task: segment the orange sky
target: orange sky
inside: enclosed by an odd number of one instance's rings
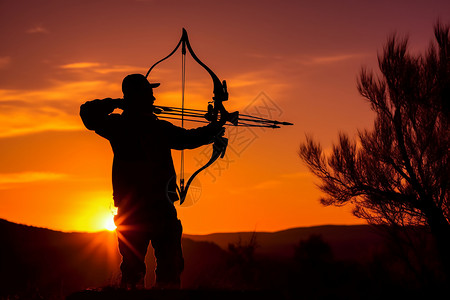
[[[111,217],[111,169],[112,153],[108,142],[85,129],[78,116],[79,106],[87,100],[108,97],[121,97],[120,86],[122,78],[129,73],[145,73],[150,65],[169,53],[179,40],[183,26],[187,29],[194,52],[222,79],[227,80],[231,100],[224,104],[230,109],[264,114],[264,106],[273,110],[269,117],[294,122],[295,126],[274,130],[229,129],[230,144],[226,157],[199,176],[201,192],[193,205],[177,208],[186,232],[195,234],[226,231],[273,231],[291,227],[327,224],[352,224],[364,222],[351,216],[351,207],[335,208],[322,206],[317,202],[320,195],[313,178],[297,156],[297,150],[306,133],[313,134],[328,150],[340,131],[354,135],[358,129],[370,128],[374,117],[367,103],[356,92],[356,79],[361,66],[376,68],[376,56],[390,33],[409,34],[412,51],[423,51],[432,39],[433,26],[437,19],[448,22],[449,1],[256,1],[157,1],[105,0],[77,1],[73,0],[11,1],[0,0],[0,211],[0,217],[16,222],[66,231],[91,231],[104,229],[104,219]],[[152,70],[151,80],[163,83],[154,93],[160,105],[180,105],[181,61],[179,54]],[[212,82],[208,74],[188,57],[186,107],[204,109],[212,94]],[[185,153],[187,172],[197,169],[196,161],[205,161],[207,147]],[[179,153],[174,150],[173,155],[178,169]]]

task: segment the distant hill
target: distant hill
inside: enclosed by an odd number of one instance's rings
[[[41,295],[56,295],[62,298],[75,291],[91,287],[99,287],[117,284],[120,274],[119,270],[120,258],[117,248],[116,234],[112,232],[84,233],[67,233],[17,224],[0,219],[0,297],[7,295],[21,295],[21,299],[27,299],[26,293],[37,293]],[[286,273],[283,269],[285,265],[292,265],[295,245],[313,235],[320,235],[332,248],[337,259],[365,259],[382,244],[382,240],[370,226],[316,226],[318,227],[296,228],[272,233],[264,232],[221,233],[206,235],[184,235],[182,242],[185,260],[185,270],[182,277],[183,287],[192,288],[218,286],[225,287],[235,280],[243,281],[235,274],[242,273],[242,268],[230,259],[228,248],[229,243],[245,245],[255,233],[258,246],[255,254],[277,260],[285,260],[286,264],[267,264],[261,267],[268,268],[269,273],[276,275],[275,267],[281,275]],[[148,269],[153,270],[155,265],[151,246],[147,258]],[[151,284],[155,277],[150,270],[147,277],[147,284]],[[249,269],[254,268],[248,262],[244,262]]]
[[[205,235],[184,235],[184,237],[196,241],[207,241],[212,242],[218,245],[223,249],[227,249],[230,243],[248,243],[255,234],[257,246],[256,253],[262,255],[288,258],[294,256],[294,250],[301,240],[305,240],[312,235],[320,235],[332,248],[336,259],[342,260],[351,259],[364,260],[368,258],[374,251],[377,252],[384,242],[383,238],[378,230],[368,225],[326,225],[322,226],[295,228],[274,232],[249,232],[227,233],[217,233]]]
[[[0,249],[0,288],[1,294],[16,293],[20,291],[30,292],[37,290],[44,294],[51,294],[64,295],[70,292],[86,287],[104,285],[113,280],[118,274],[118,265],[120,261],[114,234],[109,232],[89,233],[66,233],[16,224],[0,219],[0,238],[2,245]]]
[[[35,227],[17,224],[0,219],[0,297],[10,294],[16,295],[19,291],[32,292],[36,290],[45,295],[57,295],[64,296],[74,291],[92,287],[98,287],[117,284],[120,277],[119,267],[121,258],[117,246],[117,238],[115,232],[82,233],[78,232],[66,233]],[[182,243],[185,259],[185,270],[183,274],[183,282],[189,286],[195,285],[201,276],[207,274],[211,268],[223,262],[226,252],[216,245],[210,242],[194,241],[183,237]],[[149,286],[154,280],[153,272],[155,265],[153,254],[153,249],[149,246],[149,253],[147,257],[148,275],[146,279]]]

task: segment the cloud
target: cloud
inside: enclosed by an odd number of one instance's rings
[[[301,64],[308,65],[325,65],[342,62],[354,59],[359,59],[364,56],[365,56],[365,54],[359,53],[349,53],[347,54],[339,54],[324,56],[316,56],[302,57],[294,59],[297,62]]]
[[[312,58],[311,61],[314,64],[325,64],[338,62],[345,61],[347,60],[362,56],[359,54],[344,54],[342,55],[324,56],[316,57]]]
[[[6,189],[12,186],[11,185],[28,183],[44,181],[54,181],[63,179],[67,178],[67,174],[47,172],[23,172],[17,173],[0,174],[0,189]]]
[[[46,34],[50,32],[46,29],[46,28],[41,25],[35,25],[27,30],[26,33],[31,34]]]
[[[275,179],[270,179],[272,180],[268,180],[257,183],[253,185],[243,187],[239,188],[235,188],[229,189],[229,192],[233,194],[243,194],[253,192],[260,190],[264,191],[277,189],[278,187],[282,185],[282,181]]]
[[[120,84],[112,84],[98,80],[96,81],[54,82],[53,86],[45,89],[35,90],[12,90],[0,89],[0,137],[14,136],[51,130],[78,130],[82,128],[82,124],[79,118],[79,105],[85,101],[98,96],[100,91],[106,95],[113,95],[120,91]]]
[[[281,186],[281,181],[277,180],[268,180],[257,184],[252,187],[252,189],[256,190],[260,190],[271,189],[278,187],[280,184]]]
[[[128,65],[117,65],[91,61],[77,61],[58,65],[60,78],[71,78],[71,81],[53,80],[51,86],[25,90],[19,89],[0,89],[0,138],[54,130],[64,131],[83,130],[83,125],[79,117],[79,106],[86,101],[97,98],[116,97],[122,97],[120,82],[116,80],[120,73],[145,72],[142,68]],[[287,84],[283,82],[275,82],[276,75],[269,68],[245,73],[241,73],[230,78],[230,91],[233,95],[233,101],[228,103],[235,108],[246,107],[261,91],[261,87],[269,86],[272,92],[285,89]],[[211,83],[208,79],[204,81],[189,81],[188,88],[189,106],[203,108],[211,92]],[[157,96],[159,103],[164,103],[176,105],[180,98],[179,86],[169,80],[164,89],[158,90]]]
[[[134,66],[124,65],[111,65],[103,63],[95,62],[77,62],[59,66],[62,69],[74,71],[84,71],[93,72],[101,74],[120,73],[127,73],[136,72],[142,68]]]
[[[245,53],[242,55],[255,59],[261,59],[267,61],[267,62],[275,60],[280,60],[284,59],[284,56],[280,55],[276,55],[264,53],[254,52],[247,52],[249,53]]]
[[[247,108],[249,104],[255,101],[255,99],[259,97],[263,91],[275,96],[274,101],[278,102],[280,100],[276,97],[290,87],[290,83],[283,73],[278,65],[272,65],[258,70],[247,72],[243,72],[230,77],[227,81],[232,101],[226,104],[231,108],[240,109]]]
[[[313,174],[310,172],[297,172],[295,173],[289,173],[280,175],[281,178],[290,179],[307,179],[314,178]]]
[[[67,64],[60,66],[60,68],[65,69],[81,69],[92,68],[100,66],[102,64],[95,62],[76,62],[78,63],[73,63]]]
[[[5,57],[0,57],[0,69],[6,68],[11,62],[11,57],[9,56],[3,56]]]
[[[120,73],[144,73],[142,68],[133,66],[120,65],[117,65],[108,67],[107,66],[95,69],[94,71],[101,74]]]
[[[296,55],[289,57],[290,56],[271,55],[255,53],[247,53],[246,56],[257,59],[262,59],[267,62],[276,62],[298,63],[306,65],[322,65],[336,63],[345,61],[353,59],[358,59],[367,55],[363,53],[341,53],[322,56],[306,55]]]

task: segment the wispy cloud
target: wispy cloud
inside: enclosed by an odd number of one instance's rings
[[[126,73],[135,72],[141,68],[135,66],[123,65],[112,65],[104,63],[94,62],[77,62],[61,65],[60,68],[62,69],[76,71],[84,71],[93,72],[101,74],[107,74],[120,72],[121,73]]]
[[[11,62],[11,57],[9,56],[2,56],[4,57],[0,57],[0,69],[7,67]]]
[[[331,64],[338,63],[354,59],[359,59],[365,56],[365,54],[361,53],[347,53],[345,54],[338,54],[323,56],[303,56],[299,58],[293,59],[297,62],[301,64],[308,65],[327,65]]]
[[[102,64],[95,62],[76,62],[78,63],[73,63],[62,65],[61,64],[60,68],[65,69],[82,69],[98,67]]]
[[[250,58],[258,59],[262,59],[268,61],[279,60],[284,59],[284,56],[280,55],[266,54],[268,53],[258,52],[250,52],[242,54]]]
[[[88,100],[99,98],[121,96],[121,81],[110,82],[106,78],[118,77],[119,73],[145,72],[145,69],[133,66],[108,64],[94,61],[80,61],[59,65],[58,70],[68,74],[62,74],[60,78],[71,77],[73,81],[54,80],[52,86],[30,90],[8,89],[0,89],[0,137],[21,135],[51,130],[79,130],[84,128],[79,116],[79,105]],[[236,108],[246,107],[261,91],[261,87],[270,86],[271,91],[283,90],[287,85],[281,81],[275,82],[276,75],[269,69],[265,69],[236,75],[230,78],[229,83],[233,98],[232,106]],[[188,94],[190,101],[190,106],[194,108],[203,108],[207,98],[211,93],[211,82],[207,81],[190,81]],[[180,98],[179,85],[165,85],[164,89],[158,90],[156,96],[159,102],[176,105]],[[79,78],[83,80],[73,80],[74,77]],[[93,80],[85,80],[89,78]]]
[[[47,172],[23,172],[19,173],[0,173],[0,189],[4,189],[9,188],[13,185],[20,184],[36,182],[43,181],[52,181],[64,179],[68,177],[67,174]]]
[[[228,191],[234,194],[243,194],[251,192],[269,190],[275,189],[282,185],[282,181],[274,179],[263,181],[262,181],[253,185],[247,186],[240,188],[233,188]]]
[[[359,54],[344,54],[342,55],[325,56],[313,57],[310,61],[314,64],[325,64],[338,62],[345,61],[347,60],[362,56]]]
[[[339,53],[327,55],[299,55],[289,56],[271,55],[256,53],[247,53],[246,56],[257,59],[263,59],[264,61],[271,62],[283,61],[286,62],[293,62],[308,65],[314,65],[329,64],[341,62],[353,59],[358,59],[368,55],[363,53]]]
[[[281,178],[290,179],[306,179],[313,178],[313,174],[310,172],[297,172],[295,173],[289,173],[280,175]]]
[[[240,73],[228,78],[227,82],[229,87],[229,91],[232,96],[232,102],[228,103],[229,106],[238,109],[242,109],[246,107],[263,91],[268,91],[271,95],[275,95],[274,101],[278,103],[282,99],[275,98],[290,86],[288,81],[283,79],[284,74],[279,72],[279,66],[271,66],[269,67],[265,67],[259,70]]]
[[[78,116],[79,106],[83,102],[99,95],[99,90],[106,94],[116,94],[120,89],[119,84],[113,84],[98,80],[98,81],[56,82],[53,86],[46,89],[36,90],[12,90],[0,89],[0,137],[12,136],[45,131],[50,130],[77,130],[82,128],[82,124]]]
[[[31,34],[45,34],[49,33],[48,29],[39,24],[40,25],[35,25],[27,30],[26,33]]]
[[[275,190],[279,188],[284,185],[285,185],[286,181],[293,182],[303,181],[306,180],[310,181],[314,178],[313,174],[307,171],[302,171],[298,172],[283,174],[276,174],[275,178],[262,181],[261,182],[239,188],[230,189],[230,192],[234,194],[242,194],[260,191],[264,191]]]

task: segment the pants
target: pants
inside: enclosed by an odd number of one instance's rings
[[[117,229],[119,248],[122,258],[122,262],[120,267],[122,274],[122,285],[128,285],[135,286],[143,283],[146,271],[145,258],[148,246],[150,241],[154,249],[156,260],[156,285],[163,287],[179,287],[181,274],[184,268],[184,261],[182,253],[181,242],[182,228],[180,220],[177,219],[176,211],[174,207],[145,207],[137,205],[132,208],[119,206],[118,213],[115,219]]]

